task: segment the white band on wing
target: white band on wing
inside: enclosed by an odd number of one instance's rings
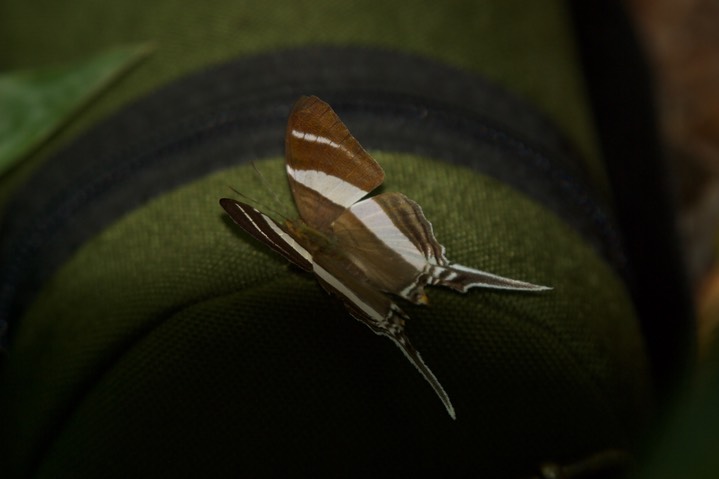
[[[391,212],[384,210],[377,202],[374,198],[370,198],[353,205],[350,210],[364,225],[367,229],[375,235],[379,241],[383,242],[386,246],[398,254],[407,262],[417,269],[418,272],[422,270],[428,262],[424,255],[408,237],[395,225],[390,216]]]
[[[294,169],[287,165],[287,173],[293,180],[314,191],[320,194],[333,203],[345,207],[350,206],[369,192],[339,178],[317,170],[306,170]]]

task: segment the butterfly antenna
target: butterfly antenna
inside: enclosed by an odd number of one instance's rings
[[[285,213],[286,209],[276,192],[270,185],[267,179],[257,166],[254,161],[250,161],[250,164],[260,180],[266,191],[270,193],[274,206],[268,205],[258,200],[251,198],[232,187],[229,187],[232,191],[252,204],[259,206],[268,211],[285,220],[289,219],[291,215]]]
[[[288,216],[263,202],[256,199],[248,196],[239,191],[233,187],[228,185],[228,188],[234,193],[240,197],[253,207],[257,207],[269,212],[285,220],[290,218]]]
[[[264,175],[257,166],[255,162],[251,161],[251,165],[254,170],[267,191],[271,194],[275,204],[279,210],[275,210],[272,208],[268,209],[276,213],[283,218],[286,219],[289,217],[279,211],[287,208],[282,202],[274,189],[271,188],[269,183]]]

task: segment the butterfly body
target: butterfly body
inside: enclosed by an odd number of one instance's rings
[[[288,180],[301,218],[280,224],[251,206],[235,200],[223,198],[220,203],[233,220],[251,235],[305,271],[312,272],[325,290],[340,299],[352,315],[378,334],[389,337],[428,381],[442,401],[451,417],[456,417],[449,397],[403,331],[407,316],[389,295],[395,295],[416,304],[428,304],[428,299],[424,289],[426,285],[440,285],[464,292],[473,287],[500,289],[538,291],[549,288],[507,278],[449,262],[445,255],[445,248],[435,239],[432,227],[418,204],[400,193],[390,192],[362,199],[384,181],[384,171],[360,145],[330,107],[316,97],[302,97],[295,105],[289,117],[285,143]]]
[[[329,253],[334,250],[337,251],[337,240],[327,232],[323,232],[307,225],[302,220],[286,220],[283,226],[286,232],[291,236],[310,252],[313,256],[322,252]]]

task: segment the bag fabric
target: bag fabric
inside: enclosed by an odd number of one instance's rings
[[[22,477],[114,477],[338,473],[344,475],[432,472],[523,476],[545,461],[570,461],[609,449],[631,450],[653,404],[643,342],[626,286],[627,264],[605,197],[606,184],[584,120],[566,121],[582,109],[578,85],[568,53],[561,7],[523,7],[543,14],[527,25],[494,2],[515,30],[511,36],[495,25],[482,35],[471,28],[490,12],[470,1],[449,12],[437,6],[408,11],[385,1],[344,7],[338,12],[330,1],[297,13],[294,2],[259,2],[252,9],[226,3],[221,13],[189,4],[173,13],[123,7],[115,28],[148,32],[153,25],[162,41],[157,61],[77,121],[80,130],[154,85],[169,84],[120,109],[43,162],[31,176],[6,180],[14,192],[3,217],[1,314],[9,323],[9,345],[2,376],[2,436],[9,473]],[[400,191],[420,203],[451,260],[509,277],[554,287],[543,294],[474,291],[466,295],[431,288],[429,308],[409,307],[408,334],[453,400],[459,418],[453,422],[427,384],[389,341],[374,336],[324,293],[311,276],[300,273],[234,227],[217,204],[232,188],[284,214],[293,209],[282,167],[284,129],[291,104],[300,94],[314,94],[327,101],[387,172],[383,191]],[[480,39],[528,38],[542,32],[539,53],[559,69],[549,69],[576,104],[557,102],[558,87],[545,78],[521,78],[501,52],[484,55],[489,64],[478,67]],[[505,87],[536,95],[570,135],[571,141],[526,101],[480,77],[478,71],[504,71]],[[9,2],[16,19],[38,26],[44,20]],[[191,44],[204,33],[223,45]],[[78,0],[86,15],[109,16]],[[189,73],[220,58],[224,63]],[[89,32],[71,30],[78,40]]]

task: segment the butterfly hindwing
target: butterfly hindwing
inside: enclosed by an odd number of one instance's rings
[[[445,286],[463,292],[473,287],[519,290],[541,290],[547,288],[499,276],[457,264],[450,264],[444,255],[445,249],[435,238],[431,224],[425,217],[420,206],[400,193],[385,193],[361,201],[353,205],[332,224],[332,232],[338,239],[339,248],[361,269],[370,281],[383,291],[395,294],[413,302],[422,304],[428,302],[423,287],[428,284]]]
[[[370,282],[383,291],[399,295],[416,303],[424,302],[423,292],[414,287],[418,278],[429,264],[445,263],[442,247],[434,240],[429,223],[416,221],[425,217],[417,215],[414,208],[417,204],[398,193],[385,193],[362,201],[352,206],[332,224],[332,232],[337,238],[342,251],[362,270]]]

